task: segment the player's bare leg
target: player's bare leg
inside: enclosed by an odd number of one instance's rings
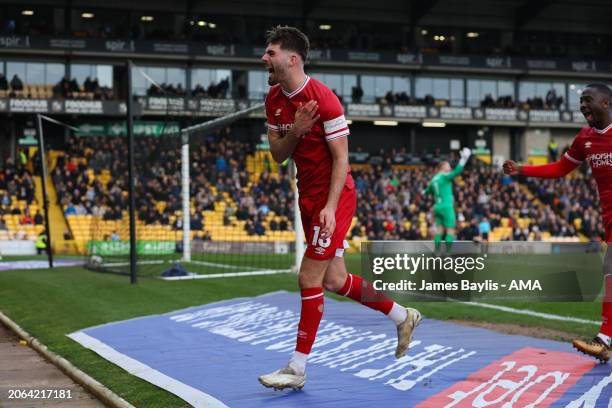
[[[577,340],[573,340],[573,346],[579,351],[595,358],[604,363],[610,360],[612,353],[612,251],[609,246],[604,259],[604,281],[605,291],[602,306],[602,324],[599,332],[594,339],[589,341]]]
[[[410,345],[414,331],[418,325],[421,319],[421,314],[416,309],[410,308],[406,308],[394,302],[381,292],[377,292],[373,287],[371,283],[356,275],[349,274],[346,269],[345,263],[342,257],[337,256],[333,258],[326,271],[323,283],[325,289],[350,298],[374,310],[380,311],[393,320],[397,327],[398,342],[395,354],[396,358],[402,357],[407,351]]]
[[[259,382],[264,386],[278,390],[290,388],[296,390],[300,389],[304,386],[306,378],[305,371],[307,357],[312,348],[323,312],[323,279],[330,260],[315,260],[304,257],[299,271],[298,280],[302,298],[302,303],[296,343],[296,349],[287,366],[271,373],[259,377]]]

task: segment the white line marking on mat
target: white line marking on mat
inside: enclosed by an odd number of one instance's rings
[[[176,395],[195,407],[220,408],[229,408],[227,405],[210,395],[188,385],[174,379],[116,350],[95,338],[83,332],[77,332],[67,335],[73,340],[85,347],[95,352],[104,358],[130,373],[151,383]]]

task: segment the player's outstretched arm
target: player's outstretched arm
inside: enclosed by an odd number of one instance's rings
[[[461,173],[465,166],[471,155],[471,149],[470,149],[466,147],[460,151],[460,159],[458,164],[451,172],[444,176],[447,180],[451,180],[458,176]]]
[[[268,137],[270,144],[270,151],[275,161],[282,163],[291,156],[300,139],[307,133],[308,133],[319,118],[317,101],[311,100],[304,105],[300,104],[296,111],[293,125],[284,137],[278,132],[268,129]]]
[[[552,163],[541,165],[521,165],[511,160],[504,161],[503,170],[505,174],[514,175],[522,175],[530,177],[549,178],[557,178],[564,177],[580,165],[569,160],[564,155],[560,160]]]

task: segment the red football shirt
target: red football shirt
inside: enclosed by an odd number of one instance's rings
[[[301,196],[321,195],[323,199],[327,199],[330,186],[333,160],[327,142],[349,135],[348,125],[344,116],[342,105],[335,94],[326,86],[318,80],[306,76],[302,86],[290,93],[285,92],[279,84],[270,88],[265,105],[269,130],[276,131],[284,137],[293,125],[295,113],[300,103],[305,104],[311,100],[316,100],[318,104],[318,112],[320,119],[315,123],[310,131],[304,135],[298,143],[292,155],[297,167],[298,190]],[[353,188],[354,182],[348,167],[345,185]]]
[[[598,187],[602,217],[605,224],[608,220],[612,220],[612,124],[602,130],[600,130],[590,127],[586,127],[581,130],[573,141],[571,146],[565,154],[565,158],[578,165],[587,160],[591,168]]]

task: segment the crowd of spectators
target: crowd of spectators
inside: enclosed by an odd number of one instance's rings
[[[352,235],[363,236],[361,226],[365,227],[365,236],[371,240],[404,240],[425,239],[433,237],[433,196],[421,193],[437,171],[435,165],[420,166],[410,170],[396,170],[390,165],[391,157],[386,165],[371,166],[368,170],[360,170],[354,172],[358,197],[357,217],[360,222],[353,228]],[[541,208],[527,197],[510,177],[504,176],[495,168],[474,162],[472,168],[463,172],[461,178],[454,184],[455,202],[458,225],[458,238],[471,240],[480,234],[476,225],[486,218],[493,228],[501,226],[501,218],[508,218],[510,227],[514,226],[512,240],[526,240],[533,231],[536,239],[541,236],[541,232],[547,231],[557,237],[561,231],[557,226],[563,223],[559,216],[551,210]],[[537,219],[528,228],[520,229],[516,221],[518,217]],[[427,232],[424,236],[420,225],[424,221],[428,224]],[[420,218],[422,213],[426,214],[425,221]]]
[[[43,225],[44,219],[39,209],[34,213],[30,210],[30,206],[35,203],[35,184],[31,173],[27,168],[24,163],[15,163],[12,159],[8,158],[0,169],[0,231],[8,231],[8,224],[5,217],[9,215],[17,216],[19,226],[24,226]],[[25,230],[20,227],[11,238],[24,239],[28,238]],[[26,203],[25,207],[20,206],[16,201],[21,201]]]
[[[583,165],[569,176],[561,179],[542,179],[526,178],[524,181],[530,190],[543,204],[562,217],[563,222],[555,226],[555,232],[568,236],[574,231],[575,220],[580,219],[580,231],[591,239],[601,238],[604,230],[599,212],[599,201],[596,188],[596,182],[592,176],[590,167]]]
[[[220,98],[222,99],[227,97],[230,86],[229,78],[225,78],[218,83],[212,82],[207,86],[209,87],[204,87],[200,84],[196,84],[194,88],[191,93],[193,97],[214,98]]]
[[[70,80],[69,77],[65,76],[53,87],[53,97],[66,99],[77,98],[82,98],[81,93],[88,93],[95,100],[110,100],[114,98],[114,93],[112,88],[100,86],[99,82],[97,78],[91,79],[91,77],[87,77],[83,82],[82,87],[78,82],[76,78]]]
[[[544,98],[537,96],[518,102],[510,95],[502,96],[495,98],[488,94],[481,102],[481,107],[490,108],[514,108],[518,107],[524,109],[554,109],[558,110],[561,109],[564,103],[564,98],[561,96],[557,96],[555,89],[549,90]]]
[[[151,84],[146,92],[147,96],[158,97],[186,97],[189,93],[192,97],[207,98],[219,98],[223,99],[227,97],[229,88],[230,87],[229,78],[225,78],[218,83],[212,82],[206,88],[200,84],[196,84],[190,92],[183,87],[179,82],[175,85],[164,83],[159,85]]]
[[[584,170],[572,178],[560,180],[543,180],[530,178],[525,181],[532,195],[511,177],[503,175],[499,169],[473,160],[454,184],[454,189],[458,226],[457,239],[474,239],[479,233],[479,224],[486,221],[492,229],[502,226],[511,228],[512,233],[504,238],[514,240],[541,239],[543,232],[555,237],[573,237],[581,233],[591,238],[602,231],[594,182]],[[244,221],[243,228],[247,234],[263,236],[270,231],[292,231],[293,195],[286,166],[279,166],[279,174],[272,175],[270,163],[266,163],[264,170],[254,182],[246,169],[247,156],[255,153],[255,145],[226,137],[229,128],[216,136],[204,137],[191,147],[191,177],[190,186],[194,210],[191,216],[191,230],[202,232],[198,239],[210,239],[202,212],[217,209],[216,203],[224,202],[223,226],[236,226],[236,221]],[[433,237],[433,196],[421,193],[435,173],[437,162],[445,157],[439,153],[422,158],[419,165],[405,166],[406,149],[383,151],[371,155],[360,150],[354,154],[368,155],[370,165],[357,167],[353,172],[357,196],[357,222],[349,233],[350,237],[375,240],[404,240],[427,239]],[[58,189],[58,196],[67,214],[93,214],[108,220],[119,220],[125,217],[126,207],[127,148],[122,138],[73,138],[64,157],[60,157],[52,175]],[[177,142],[171,146],[157,138],[138,138],[137,143],[137,217],[149,225],[170,225],[176,230],[182,229],[181,204],[180,153]],[[114,176],[106,186],[99,179],[89,180],[88,167],[98,174],[105,168]],[[577,230],[575,221],[578,217],[582,220]],[[88,162],[74,160],[84,156]]]
[[[524,101],[516,101],[514,97],[510,95],[505,95],[495,98],[491,94],[487,94],[480,102],[480,107],[487,108],[519,108],[528,110],[531,109],[562,109],[565,99],[561,96],[557,96],[556,90],[550,89],[544,97],[538,96],[528,98]],[[358,85],[352,88],[351,95],[351,103],[374,102],[384,105],[409,105],[432,106],[451,106],[451,101],[447,99],[436,98],[430,94],[426,94],[422,97],[417,98],[408,94],[407,92],[394,92],[390,90],[383,96],[368,100],[364,100],[364,90]],[[334,91],[341,101],[344,99]]]
[[[292,193],[286,171],[279,177],[272,177],[269,171],[264,171],[257,182],[251,184],[249,175],[246,169],[247,155],[254,153],[254,144],[227,138],[228,128],[219,134],[197,140],[191,148],[190,190],[194,208],[191,217],[191,230],[203,232],[202,238],[210,237],[210,233],[204,230],[204,218],[201,212],[215,210],[215,203],[225,202],[223,225],[232,226],[234,219],[245,221],[244,230],[251,235],[264,235],[268,229],[281,231],[293,228],[290,222]],[[124,139],[97,137],[83,138],[73,137],[64,155],[59,157],[52,174],[58,193],[59,202],[65,210],[66,215],[94,215],[106,220],[123,220],[127,206],[127,147]],[[138,218],[148,225],[170,225],[176,230],[182,230],[183,217],[178,215],[182,211],[180,146],[178,139],[136,138],[136,144],[136,205]],[[100,177],[90,178],[88,168],[98,175],[104,170],[109,170],[113,176],[107,184],[103,184]],[[280,221],[273,219],[269,224],[265,222],[270,210],[280,217]]]
[[[53,86],[50,94],[46,96],[46,93],[36,94],[31,90],[28,89],[27,84],[15,73],[9,82],[7,78],[3,73],[0,73],[0,91],[6,92],[8,97],[15,97],[36,98],[40,97],[45,98],[51,97],[65,99],[90,98],[96,100],[110,100],[114,98],[114,93],[111,88],[100,86],[98,79],[87,77],[81,87],[76,78],[70,79],[66,76]],[[39,86],[43,84],[31,84]]]

